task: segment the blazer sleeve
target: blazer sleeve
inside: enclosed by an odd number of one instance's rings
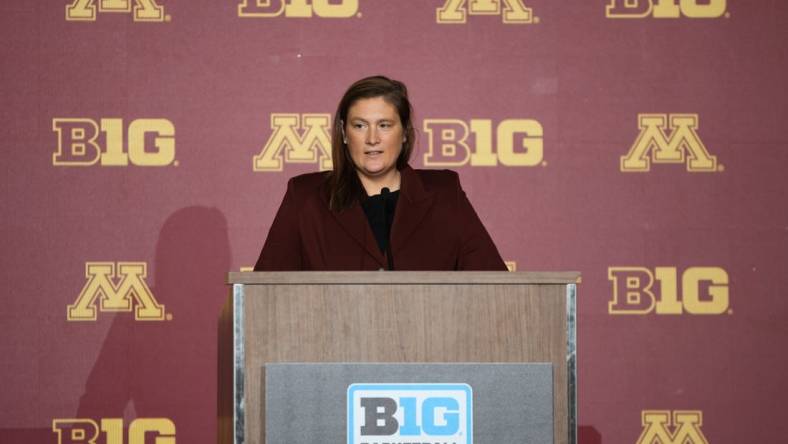
[[[461,270],[490,271],[504,271],[508,270],[490,236],[472,206],[460,184],[458,175],[456,187],[457,191],[459,221],[461,222],[460,229],[460,245],[456,269]]]
[[[289,179],[287,190],[273,222],[259,257],[254,268],[255,271],[297,271],[303,269],[302,246],[299,228],[300,208],[303,206],[299,204],[295,187],[294,179]]]

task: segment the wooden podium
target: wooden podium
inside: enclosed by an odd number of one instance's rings
[[[555,443],[576,444],[575,298],[579,272],[384,272],[253,272],[229,273],[232,294],[224,308],[219,325],[219,443],[264,444],[264,387],[262,366],[266,363],[287,362],[446,362],[549,362],[553,364],[554,424]]]

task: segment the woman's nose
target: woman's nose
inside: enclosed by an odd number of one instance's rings
[[[379,143],[379,137],[378,133],[376,129],[372,124],[368,129],[366,133],[366,143],[370,145],[374,145],[378,143]]]

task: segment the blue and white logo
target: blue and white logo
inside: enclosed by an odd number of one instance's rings
[[[420,442],[439,442],[449,444],[472,444],[473,439],[472,416],[472,388],[466,384],[353,384],[348,387],[347,393],[348,417],[348,444],[390,444]]]

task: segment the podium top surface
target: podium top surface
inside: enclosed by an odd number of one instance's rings
[[[406,285],[421,284],[481,284],[504,285],[537,284],[573,284],[580,283],[580,273],[574,271],[540,272],[524,271],[520,272],[458,271],[374,271],[333,272],[292,271],[288,272],[229,272],[227,280],[228,284],[265,285],[344,284],[387,284],[391,285],[402,284]]]

